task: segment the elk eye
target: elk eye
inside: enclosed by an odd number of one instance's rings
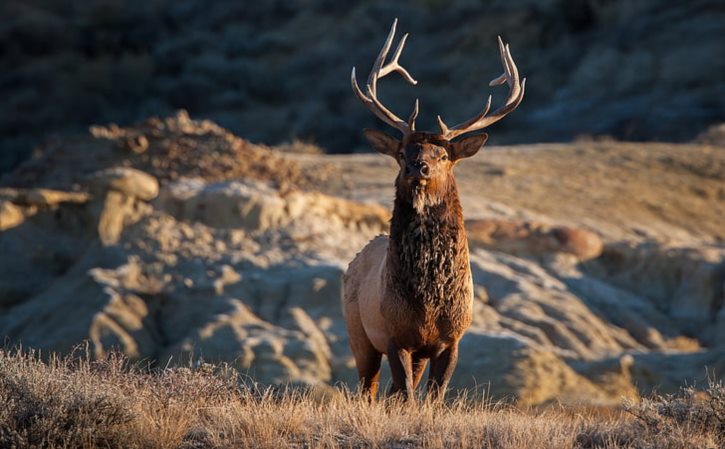
[[[448,160],[448,155],[444,153],[441,157],[441,160],[445,161]]]

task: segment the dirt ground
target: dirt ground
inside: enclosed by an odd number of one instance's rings
[[[607,240],[651,240],[674,243],[725,243],[725,149],[720,147],[676,144],[601,142],[576,142],[569,144],[545,144],[504,147],[487,147],[472,159],[461,162],[456,171],[466,217],[507,216],[582,226],[599,232]],[[390,158],[375,154],[329,156],[290,154],[306,170],[338,173],[316,187],[324,192],[353,199],[380,203],[388,206],[392,205],[394,179],[397,167]]]

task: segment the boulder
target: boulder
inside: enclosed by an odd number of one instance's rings
[[[96,172],[89,178],[88,183],[89,190],[94,193],[104,195],[108,190],[119,192],[129,197],[136,198],[146,201],[156,198],[159,192],[159,185],[157,179],[150,175],[137,169],[126,167],[113,167]]]
[[[88,180],[88,189],[97,196],[91,209],[97,223],[98,237],[102,244],[107,246],[117,244],[125,227],[136,222],[144,215],[150,212],[150,206],[144,203],[158,196],[159,186],[158,181],[154,177],[139,170],[125,167],[116,167],[95,172]]]
[[[602,239],[593,232],[578,228],[558,226],[548,226],[538,222],[495,219],[466,220],[466,226],[469,242],[473,245],[517,255],[532,256],[543,256],[554,253],[560,252],[572,254],[582,261],[597,258],[602,252]]]

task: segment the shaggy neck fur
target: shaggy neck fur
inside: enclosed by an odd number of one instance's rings
[[[391,285],[400,299],[408,303],[411,308],[429,314],[452,306],[467,299],[469,278],[469,267],[468,250],[461,207],[455,181],[451,176],[446,185],[434,186],[428,185],[426,190],[419,187],[408,191],[399,179],[397,184],[388,254]]]

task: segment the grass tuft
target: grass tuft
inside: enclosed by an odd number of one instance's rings
[[[205,364],[154,370],[130,364],[124,357],[114,353],[99,361],[80,355],[43,357],[35,351],[0,351],[0,448],[173,448],[196,449],[243,447],[266,448],[371,448],[558,448],[720,448],[725,444],[725,387],[713,382],[705,392],[687,389],[677,396],[657,396],[624,406],[621,410],[550,408],[524,410],[467,397],[454,398],[443,404],[420,399],[411,404],[396,400],[366,401],[345,390],[321,398],[312,392],[295,389],[264,389],[250,383],[231,367]]]

